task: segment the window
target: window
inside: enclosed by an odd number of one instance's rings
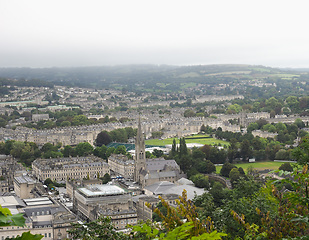
[[[48,233],[49,239],[51,237],[51,233]]]

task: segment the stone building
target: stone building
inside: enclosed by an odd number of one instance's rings
[[[48,178],[55,181],[60,182],[73,179],[84,179],[82,178],[91,179],[95,179],[106,174],[106,173],[110,173],[108,165],[103,159],[93,156],[88,156],[86,157],[63,158],[45,159],[39,159],[35,160],[32,164],[33,175],[40,181],[44,181]]]
[[[139,220],[144,220],[142,221],[152,220],[153,211],[156,207],[160,200],[158,196],[154,196],[140,195],[141,196],[134,197],[134,204],[137,210],[138,221]],[[161,195],[162,198],[167,201],[170,205],[175,206],[176,204],[176,199],[179,199],[179,195],[175,194],[167,194],[165,195]],[[151,207],[146,206],[146,204],[150,204]]]
[[[68,210],[47,197],[39,198],[26,199],[22,200],[17,197],[10,196],[8,197],[0,197],[0,202],[3,207],[8,207],[13,214],[22,213],[26,221],[24,227],[8,226],[0,228],[0,239],[4,239],[10,237],[15,237],[18,235],[22,235],[23,232],[29,231],[33,234],[39,234],[43,235],[43,240],[64,239],[70,238],[67,232],[71,227],[71,223],[78,222],[76,216]]]
[[[67,178],[66,187],[66,191],[69,198],[73,200],[74,198],[74,191],[81,187],[91,186],[94,185],[98,185],[102,183],[102,180],[100,179],[76,179],[68,180]]]
[[[45,120],[49,120],[49,114],[32,114],[32,121],[36,122]]]
[[[175,182],[179,179],[186,176],[181,171],[179,166],[175,160],[165,160],[164,158],[152,159],[146,159],[145,150],[145,145],[144,136],[142,132],[140,120],[139,121],[137,133],[135,145],[135,164],[134,177],[134,181],[138,183],[143,187],[153,184],[160,181],[166,181]]]
[[[33,190],[34,190],[36,183],[36,181],[28,176],[18,176],[14,178],[14,190],[16,194],[16,195],[22,199],[33,198],[34,196]]]
[[[0,185],[0,192],[3,192],[1,193],[12,191],[14,188],[14,177],[24,170],[24,167],[13,158],[12,156],[0,155],[0,178],[1,176]]]
[[[277,133],[273,133],[265,131],[258,130],[254,130],[253,132],[252,130],[252,134],[255,138],[257,136],[263,138],[274,138],[279,134]]]
[[[77,215],[83,219],[88,219],[92,221],[100,217],[100,216],[109,217],[112,219],[112,223],[116,229],[122,229],[126,228],[126,225],[129,224],[133,225],[137,223],[137,215],[136,211],[133,207],[132,196],[121,188],[115,185],[103,184],[105,185],[89,185],[85,187],[80,187],[74,191],[73,209],[77,214]]]
[[[116,175],[120,175],[124,177],[126,179],[133,179],[134,174],[135,164],[134,160],[130,160],[127,156],[119,154],[112,154],[108,159],[108,163],[110,170],[114,172]]]

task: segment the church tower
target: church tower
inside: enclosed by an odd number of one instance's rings
[[[142,171],[146,169],[146,163],[145,146],[145,142],[143,133],[141,128],[141,124],[140,117],[139,118],[138,127],[136,139],[135,144],[135,162],[134,177],[134,181],[140,183],[141,183],[141,181],[140,176]]]

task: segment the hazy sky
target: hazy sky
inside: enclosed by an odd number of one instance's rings
[[[176,65],[241,63],[248,64],[256,64],[277,67],[309,67],[309,33],[308,26],[309,20],[308,7],[309,1],[261,0],[153,0],[0,0],[0,67],[34,67],[107,65],[126,64],[171,64]]]

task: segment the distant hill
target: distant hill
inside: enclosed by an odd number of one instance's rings
[[[170,89],[175,84],[191,82],[196,84],[201,83],[225,83],[231,81],[236,81],[240,79],[255,79],[278,78],[282,74],[291,74],[292,69],[278,69],[269,67],[252,65],[238,64],[223,64],[219,65],[204,65],[182,66],[158,65],[130,65],[108,66],[81,67],[67,68],[0,68],[0,77],[14,79],[23,79],[27,80],[36,79],[51,82],[56,85],[77,86],[84,87],[105,88],[116,87],[129,89],[135,89],[135,86],[144,86],[144,88],[153,88],[157,86],[157,83],[166,84],[170,84]],[[293,70],[293,75],[297,72]],[[302,73],[305,71],[298,71]]]

